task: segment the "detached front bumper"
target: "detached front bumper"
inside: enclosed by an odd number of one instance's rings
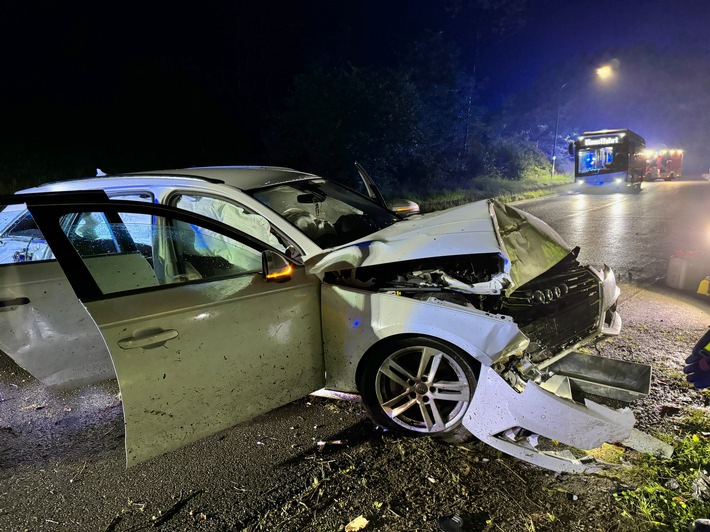
[[[603,443],[621,442],[631,448],[640,438],[628,439],[635,434],[635,418],[629,407],[616,410],[587,399],[582,403],[574,401],[573,395],[584,392],[619,400],[628,401],[644,396],[649,392],[651,373],[650,366],[592,356],[574,352],[545,368],[546,378],[539,383],[528,381],[523,392],[517,392],[491,367],[483,367],[468,411],[463,420],[464,427],[480,440],[505,453],[538,466],[556,471],[574,473],[591,472],[607,466],[590,458],[575,458],[572,454],[539,449],[538,442],[540,436],[580,450],[588,450],[598,447]],[[668,457],[673,448],[647,435],[643,440],[646,452],[649,447]]]

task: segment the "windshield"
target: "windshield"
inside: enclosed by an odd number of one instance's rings
[[[400,219],[395,215],[364,197],[338,184],[322,179],[313,179],[248,191],[250,195],[282,216],[322,248],[328,248],[340,246],[389,226]]]
[[[614,145],[616,146],[604,146],[582,149],[579,150],[577,173],[578,177],[591,174],[606,173],[625,171],[628,169],[628,158],[625,146]]]

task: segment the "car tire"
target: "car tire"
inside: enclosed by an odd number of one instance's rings
[[[361,373],[358,385],[365,406],[374,421],[387,429],[414,436],[434,436],[450,442],[461,442],[471,438],[470,434],[461,424],[477,385],[476,370],[478,363],[464,352],[455,347],[436,339],[424,337],[411,337],[379,344],[368,358]],[[433,367],[435,375],[429,375]]]

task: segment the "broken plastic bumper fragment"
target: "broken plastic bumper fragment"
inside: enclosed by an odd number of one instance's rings
[[[605,265],[600,271],[590,266],[590,270],[596,274],[601,281],[602,299],[603,304],[602,313],[603,319],[601,332],[606,335],[619,335],[622,324],[620,315],[616,311],[616,303],[620,294],[620,289],[617,285],[614,272],[609,266]]]
[[[606,442],[620,442],[631,436],[635,421],[633,413],[627,408],[615,410],[588,400],[583,405],[544,389],[530,380],[521,394],[517,392],[493,369],[484,367],[481,371],[478,384],[468,411],[463,420],[463,424],[472,434],[485,443],[514,457],[551,470],[569,472],[584,472],[599,469],[600,465],[592,461],[579,460],[549,453],[539,450],[527,439],[514,440],[505,436],[514,433],[536,434],[579,449],[592,449]],[[566,391],[556,391],[565,395]]]
[[[581,392],[626,402],[632,402],[648,395],[650,391],[652,371],[649,365],[608,358],[600,356],[585,354],[573,351],[561,357],[543,362],[537,370],[554,375],[541,386],[559,396],[571,399],[572,392]],[[567,387],[565,394],[557,390],[562,389],[560,383]],[[554,382],[558,379],[562,381]]]

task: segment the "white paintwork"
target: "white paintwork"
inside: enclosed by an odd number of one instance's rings
[[[115,377],[109,354],[100,333],[79,301],[57,262],[49,261],[0,265],[0,299],[29,298],[30,304],[0,308],[0,350],[11,355],[15,362],[47,385],[75,387]]]
[[[571,401],[569,382],[566,377],[553,376],[545,389],[530,380],[522,393],[513,389],[491,366],[509,350],[522,351],[528,345],[516,324],[508,317],[490,314],[445,302],[425,302],[390,294],[370,292],[325,284],[322,289],[324,345],[327,377],[326,388],[352,392],[356,391],[356,372],[363,353],[382,340],[395,336],[409,334],[429,336],[442,339],[459,347],[482,364],[478,385],[462,424],[481,440],[497,449],[534,464],[558,471],[579,472],[595,470],[599,465],[544,453],[524,442],[517,444],[497,436],[511,428],[522,427],[536,434],[582,449],[591,449],[605,442],[618,442],[628,437],[636,420],[628,408],[617,411],[589,401],[582,405]]]
[[[492,364],[500,353],[512,342],[519,342],[519,328],[509,317],[485,313],[474,308],[468,308],[446,302],[427,302],[385,293],[376,293],[325,284],[321,291],[325,361],[327,376],[326,387],[348,392],[357,392],[355,374],[362,355],[376,343],[385,338],[405,334],[415,334],[439,338],[454,344],[485,365]]]
[[[511,271],[513,283],[507,292],[544,272],[561,259],[571,249],[557,233],[542,221],[513,207],[488,200],[468,204],[437,212],[414,216],[326,254],[308,238],[269,209],[239,189],[237,177],[246,172],[250,186],[317,177],[291,170],[274,168],[227,168],[169,170],[116,177],[93,178],[49,184],[22,191],[26,193],[102,189],[112,196],[151,192],[159,203],[168,204],[170,196],[178,192],[210,194],[233,200],[262,215],[296,243],[303,251],[303,257],[309,260],[310,271],[316,274],[341,269],[389,263],[413,259],[487,253],[499,253],[510,260],[504,266],[504,272]],[[228,184],[210,183],[196,177],[202,175],[209,178],[224,179]]]
[[[0,314],[13,317],[0,322],[0,349],[45,385],[72,388],[115,377],[109,354],[100,335],[84,308],[80,305],[63,272],[56,262],[49,266],[39,268],[30,262],[12,263],[14,252],[27,249],[29,239],[6,239],[0,241],[0,280],[7,293],[30,298],[33,303],[31,307],[0,310]],[[19,192],[32,193],[104,189],[110,197],[122,197],[148,194],[165,205],[175,193],[210,195],[237,202],[255,211],[262,211],[265,218],[295,243],[304,256],[322,252],[313,242],[259,202],[231,186],[212,183],[190,177],[151,177],[132,176],[87,179],[48,184]],[[30,241],[30,251],[35,251],[35,260],[51,253],[45,241]],[[18,213],[26,212],[23,205],[9,206],[4,221],[10,223]],[[32,286],[23,286],[26,281]]]
[[[500,278],[494,279],[492,285],[471,287],[471,293],[497,293],[505,287],[506,294],[548,270],[569,254],[571,247],[549,226],[537,218],[513,207],[490,199],[420,216],[415,216],[369,235],[348,245],[312,258],[307,263],[310,272],[317,275],[327,272],[426,258],[458,256],[495,253],[505,258]]]
[[[122,396],[126,429],[126,453],[129,466],[189,443],[301,397],[324,386],[324,379],[318,289],[318,281],[305,276],[301,267],[287,284],[265,283],[260,274],[186,285],[177,285],[139,294],[125,295],[86,304],[110,348]]]
[[[309,265],[310,273],[319,274],[331,271],[425,258],[475,254],[480,253],[504,253],[495,232],[487,201],[481,201],[442,211],[411,217],[354,242],[346,246],[314,258]]]

